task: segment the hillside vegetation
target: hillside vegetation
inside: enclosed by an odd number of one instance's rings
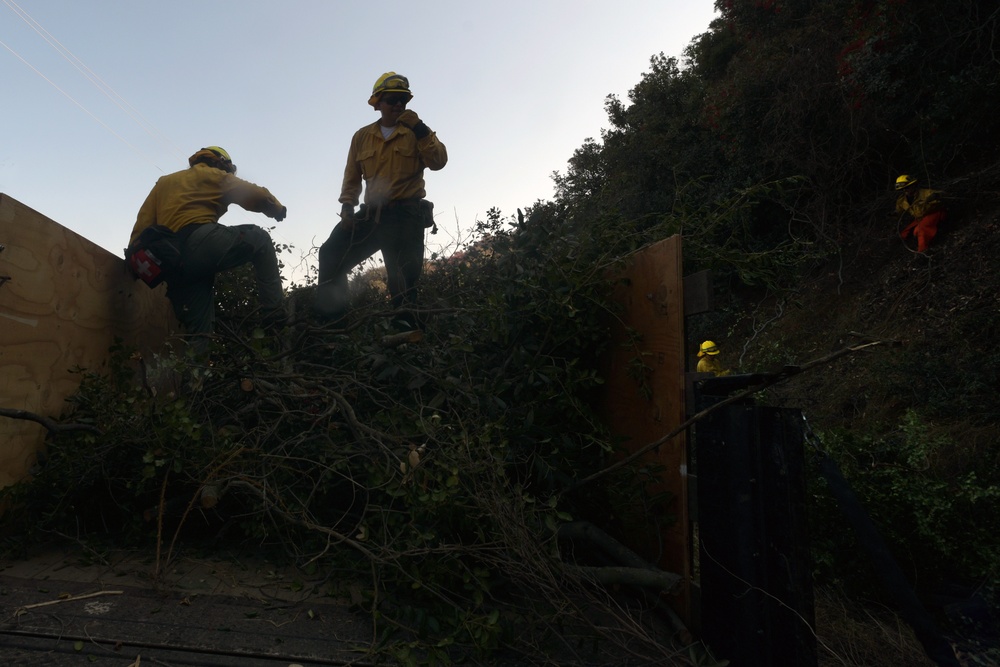
[[[211,366],[175,357],[140,361],[119,349],[110,375],[86,373],[69,418],[101,429],[54,439],[33,483],[8,491],[26,510],[9,519],[23,533],[60,532],[89,537],[107,530],[139,540],[157,539],[157,569],[181,547],[175,530],[204,521],[199,498],[206,487],[225,491],[211,530],[284,550],[302,564],[335,572],[328,593],[350,596],[380,631],[377,653],[403,664],[445,664],[461,658],[486,664],[713,664],[707,650],[692,643],[651,598],[593,585],[597,550],[559,532],[581,519],[613,532],[612,508],[650,506],[647,469],[625,467],[579,489],[573,482],[601,468],[616,445],[589,406],[601,380],[593,362],[608,344],[608,275],[630,252],[675,233],[683,235],[685,272],[712,269],[717,309],[688,321],[690,355],[706,337],[721,344],[726,365],[747,373],[803,363],[864,339],[898,340],[902,345],[854,355],[775,387],[758,400],[803,409],[821,447],[833,456],[881,529],[907,576],[967,650],[987,654],[981,631],[945,616],[940,598],[994,602],[1000,541],[989,522],[1000,511],[999,354],[990,343],[1000,324],[996,235],[999,205],[1000,8],[970,0],[719,0],[719,18],[690,44],[682,61],[657,54],[626,100],[607,98],[609,130],[574,151],[550,201],[535,202],[516,215],[493,210],[460,253],[430,263],[421,287],[429,324],[424,343],[387,347],[378,342],[389,330],[385,295],[370,274],[354,281],[355,317],[344,332],[302,323],[277,340],[255,330],[243,274],[219,286],[221,324]],[[874,576],[815,470],[809,472],[815,578],[828,613],[817,613],[824,664],[927,664],[904,632],[890,632]],[[903,172],[946,192],[949,217],[928,252],[919,255],[900,236],[892,182]],[[311,287],[300,286],[292,298],[307,311]],[[135,508],[154,508],[155,528]]]

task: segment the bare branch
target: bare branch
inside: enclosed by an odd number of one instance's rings
[[[0,416],[10,418],[36,422],[46,428],[49,433],[56,435],[63,432],[76,431],[85,431],[100,434],[103,432],[96,427],[88,424],[70,423],[62,424],[41,415],[24,410],[4,408],[0,408]]]
[[[697,422],[720,409],[749,397],[765,389],[811,369],[828,364],[849,354],[881,345],[901,345],[899,341],[881,340],[844,348],[800,366],[787,366],[779,371],[761,376],[761,382],[748,389],[731,396],[699,412],[657,440],[647,444],[612,464],[572,484],[566,491],[571,491],[625,466],[647,453],[668,442]]]

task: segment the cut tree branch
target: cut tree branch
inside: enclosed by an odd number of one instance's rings
[[[103,432],[94,425],[73,423],[63,424],[57,422],[47,417],[24,410],[4,408],[0,408],[0,417],[5,417],[35,422],[41,425],[53,434],[72,431],[86,431],[100,434]]]
[[[603,566],[597,567],[565,565],[566,571],[603,585],[629,585],[653,588],[666,592],[670,592],[678,585],[682,578],[680,575],[657,570],[614,566]]]

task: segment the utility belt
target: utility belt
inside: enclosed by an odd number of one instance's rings
[[[194,231],[200,228],[201,224],[187,224],[177,233],[162,225],[153,225],[143,230],[137,238],[125,251],[126,264],[135,278],[143,280],[151,289],[157,286],[162,282],[180,279],[183,273],[183,260],[182,253],[185,242]]]
[[[377,224],[380,220],[382,212],[386,211],[411,215],[415,218],[420,220],[424,228],[434,227],[431,233],[436,234],[437,230],[433,215],[433,202],[420,198],[409,198],[405,199],[394,200],[375,206],[362,203],[355,215],[355,220],[374,220]]]

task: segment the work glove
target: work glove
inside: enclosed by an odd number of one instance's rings
[[[399,123],[412,130],[419,140],[430,134],[430,130],[412,109],[407,109],[401,113],[397,121]]]
[[[412,109],[407,109],[402,112],[398,118],[397,122],[411,129],[413,129],[421,121],[417,114]]]

